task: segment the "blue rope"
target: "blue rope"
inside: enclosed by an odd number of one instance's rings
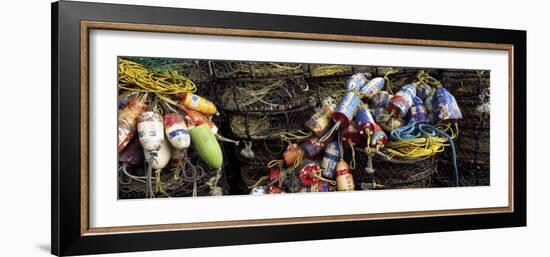
[[[420,124],[419,123],[418,128],[421,132],[426,134],[431,135],[439,134],[445,137],[446,137],[450,144],[452,152],[453,166],[455,174],[455,184],[458,188],[459,184],[459,172],[457,164],[456,151],[454,143],[452,139],[448,134],[441,130],[431,125],[427,124]],[[428,130],[424,129],[427,128]]]
[[[408,124],[402,127],[393,129],[390,133],[391,138],[394,140],[404,140],[415,139],[419,137],[420,137],[420,133],[416,132],[416,120],[413,118],[411,118],[408,123]]]

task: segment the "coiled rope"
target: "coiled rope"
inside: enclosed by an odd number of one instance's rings
[[[119,78],[120,83],[118,87],[125,90],[150,93],[154,93],[158,95],[174,95],[179,93],[194,92],[196,91],[196,85],[188,78],[180,74],[176,71],[156,72],[151,71],[141,64],[120,58],[118,66]]]

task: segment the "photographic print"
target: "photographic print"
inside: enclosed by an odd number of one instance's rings
[[[476,70],[334,64],[295,63],[118,56],[118,199],[310,193],[371,190],[482,186],[490,186],[490,70]]]
[[[62,1],[52,4],[52,202],[52,254],[72,255],[281,242],[526,226],[526,31],[450,26],[173,8]]]

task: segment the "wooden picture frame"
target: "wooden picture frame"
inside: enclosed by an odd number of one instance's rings
[[[52,255],[70,255],[183,248],[353,237],[522,226],[526,224],[526,32],[522,31],[384,22],[229,12],[61,1],[52,3]],[[90,30],[112,30],[291,39],[461,48],[506,50],[509,54],[509,157],[509,205],[505,207],[347,215],[213,222],[95,228],[89,226],[89,155],[88,151],[89,137],[89,54],[88,43]]]

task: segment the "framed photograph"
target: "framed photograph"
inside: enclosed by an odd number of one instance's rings
[[[61,1],[52,4],[52,255],[74,255],[321,239],[526,226],[526,31],[263,14]]]

